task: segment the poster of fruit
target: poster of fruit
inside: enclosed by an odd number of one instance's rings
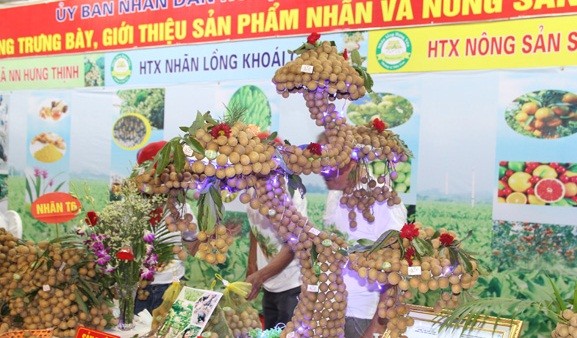
[[[187,286],[183,287],[168,314],[166,319],[162,325],[158,330],[157,336],[167,338],[196,337],[200,336],[222,296],[223,293],[193,288]]]

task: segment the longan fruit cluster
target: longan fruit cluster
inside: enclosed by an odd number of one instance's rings
[[[7,305],[8,315],[0,317],[0,333],[16,329],[32,330],[54,328],[54,335],[62,337],[74,336],[77,325],[81,325],[102,330],[109,325],[115,325],[108,305],[103,302],[97,304],[91,303],[83,288],[79,288],[80,279],[84,280],[83,285],[92,285],[95,289],[90,291],[97,296],[105,293],[94,286],[97,273],[95,264],[82,250],[71,247],[64,247],[58,243],[41,242],[37,244],[31,241],[21,242],[11,234],[0,228],[0,286],[0,304]]]
[[[316,259],[313,265],[310,251],[300,251],[301,272],[303,276],[300,299],[291,322],[287,324],[287,332],[294,331],[301,336],[338,337],[344,335],[344,318],[346,307],[347,292],[342,275],[342,269],[346,261],[345,257],[338,251],[342,244],[339,246],[339,238],[334,235],[330,236],[326,233],[322,233],[312,239],[316,254]],[[310,242],[306,240],[303,245],[307,246]]]
[[[318,91],[323,90],[330,94],[333,98],[349,98],[353,100],[360,98],[366,93],[366,89],[364,85],[364,80],[344,58],[330,42],[324,41],[315,48],[304,52],[294,60],[279,68],[275,73],[273,79],[277,92],[286,98],[291,93],[309,91]]]
[[[557,324],[551,335],[553,338],[566,337],[573,337],[577,336],[577,314],[570,309],[565,309],[561,314],[561,320]]]
[[[261,324],[259,316],[257,310],[249,306],[247,306],[236,310],[231,307],[224,307],[223,310],[226,321],[230,329],[232,330],[234,337],[249,337],[249,332],[254,329],[261,328]]]
[[[215,138],[208,129],[208,126],[197,130],[194,137],[201,145],[205,150],[205,155],[193,151],[190,158],[195,160],[191,165],[191,172],[198,175],[204,174],[208,177],[215,177],[219,179],[238,177],[242,175],[246,176],[252,174],[268,175],[272,171],[276,169],[277,163],[272,159],[275,152],[275,147],[262,142],[255,131],[252,127],[243,123],[238,122],[230,127],[230,136],[220,135]],[[240,189],[244,188],[241,183]]]
[[[398,319],[391,321],[392,318],[401,318],[404,314],[405,303],[410,299],[415,292],[424,293],[440,291],[440,296],[435,305],[435,310],[439,312],[445,309],[452,309],[458,306],[463,291],[471,288],[479,277],[476,261],[471,260],[471,271],[466,271],[463,265],[452,263],[449,256],[448,249],[444,250],[435,230],[430,227],[424,227],[416,221],[415,225],[418,230],[418,238],[430,242],[433,249],[432,256],[422,256],[420,260],[413,258],[410,265],[406,257],[402,257],[401,244],[405,249],[411,246],[411,242],[406,238],[399,240],[393,237],[381,248],[373,252],[357,252],[349,254],[349,264],[352,269],[356,270],[361,278],[367,278],[369,282],[376,282],[383,285],[388,284],[393,288],[388,290],[386,295],[395,296],[379,303],[379,317],[388,319],[395,329],[389,328],[392,332],[396,330],[399,337],[408,325],[412,325],[408,319]],[[457,240],[455,233],[441,229],[439,233],[447,233]],[[416,273],[408,271],[410,267],[419,267],[420,271]],[[401,311],[397,314],[392,312]]]
[[[197,234],[197,239],[200,243],[196,257],[210,264],[221,264],[225,262],[227,253],[230,246],[234,241],[234,237],[230,235],[228,229],[223,224],[218,224],[212,230],[199,231]]]
[[[387,319],[386,327],[391,337],[397,338],[406,337],[403,333],[406,332],[406,329],[414,324],[414,319],[408,316],[409,309],[405,302],[410,297],[410,293],[401,290],[397,287],[390,287],[385,292],[387,296],[384,301],[379,302],[377,309],[378,314],[380,318]]]

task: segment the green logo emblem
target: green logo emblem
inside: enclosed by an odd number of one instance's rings
[[[119,84],[123,84],[127,82],[132,74],[132,64],[130,59],[125,53],[120,53],[114,57],[111,63],[111,74],[112,78],[115,82]]]
[[[376,55],[378,63],[384,68],[388,70],[398,70],[408,63],[412,52],[412,46],[409,38],[403,33],[399,31],[392,31],[385,34],[378,42],[376,50]]]

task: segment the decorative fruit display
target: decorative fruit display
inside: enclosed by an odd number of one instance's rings
[[[242,110],[230,109],[222,121],[215,121],[209,113],[198,113],[194,122],[188,127],[181,128],[184,134],[169,141],[135,179],[143,189],[151,193],[177,195],[177,190],[194,190],[198,200],[198,228],[201,239],[219,240],[209,237],[218,232],[223,213],[222,190],[238,194],[238,199],[267,218],[278,235],[291,247],[300,263],[303,283],[293,318],[282,332],[281,337],[343,337],[347,292],[342,274],[344,265],[349,263],[370,281],[391,284],[396,290],[390,291],[393,302],[380,305],[380,314],[390,319],[390,330],[399,337],[411,323],[404,301],[410,288],[409,279],[419,280],[415,293],[445,288],[454,295],[472,286],[478,274],[474,261],[461,247],[454,234],[427,229],[418,224],[408,224],[400,231],[389,231],[373,244],[350,248],[342,236],[318,229],[296,209],[289,197],[289,189],[306,192],[299,175],[319,174],[328,175],[335,174],[353,161],[357,164],[350,173],[355,184],[343,192],[341,203],[349,209],[349,225],[356,227],[357,212],[370,223],[374,221],[372,208],[375,203],[399,204],[401,200],[392,184],[394,168],[409,160],[411,153],[405,143],[378,117],[363,125],[350,126],[333,101],[338,99],[355,100],[363,96],[373,83],[370,76],[361,65],[359,54],[351,53],[351,62],[347,61],[348,53],[340,54],[330,41],[318,42],[320,35],[313,33],[302,46],[293,52],[300,55],[276,71],[273,79],[277,92],[284,97],[294,94],[302,95],[312,120],[324,129],[319,139],[304,146],[275,142],[276,132],[261,140],[259,127],[243,122]],[[389,171],[371,175],[370,163],[379,160]],[[447,277],[448,285],[438,286],[446,280],[440,277]],[[252,321],[249,313],[242,321]],[[414,271],[417,266],[422,268],[419,274]]]
[[[108,326],[116,324],[106,299],[109,291],[95,283],[97,277],[96,264],[88,259],[84,250],[64,241],[41,242],[37,243],[20,241],[0,227],[0,297],[0,333],[16,330],[54,329],[53,334],[59,337],[73,337],[77,326],[80,325],[101,330]]]
[[[499,164],[499,182],[498,194],[499,202],[504,203],[541,205],[570,206],[577,206],[577,164],[550,162],[546,163],[536,162],[508,161],[501,161]]]
[[[405,98],[396,94],[386,93],[375,93],[373,92],[355,102],[357,103],[350,103],[347,108],[347,116],[354,125],[363,125],[369,123],[375,118],[379,118],[387,123],[391,127],[399,126],[409,120],[413,113],[413,105]]]
[[[461,241],[457,239],[456,234],[443,229],[437,231],[430,227],[425,227],[418,222],[407,224],[399,231],[389,231],[384,233],[381,238],[373,243],[363,241],[357,246],[350,249],[349,264],[359,273],[359,277],[367,279],[369,283],[388,284],[387,299],[379,303],[378,308],[379,316],[388,320],[387,327],[392,337],[401,337],[406,328],[413,324],[413,319],[407,316],[408,312],[407,301],[416,293],[424,293],[441,290],[441,295],[435,307],[437,311],[454,308],[459,304],[461,292],[471,288],[479,277],[476,261],[461,246]]]
[[[566,91],[556,90],[541,90],[525,94],[515,99],[513,103],[505,112],[505,119],[507,123],[513,130],[522,135],[536,138],[551,139],[569,136],[577,132],[577,95]]]

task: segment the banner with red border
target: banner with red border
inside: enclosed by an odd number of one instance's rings
[[[577,1],[571,0],[393,0],[324,0],[306,1],[284,0],[70,0],[0,9],[0,58],[11,58],[42,55],[79,53],[181,44],[187,44],[308,34],[312,32],[324,33],[347,30],[363,30],[409,26],[416,26],[509,19],[520,17],[569,14],[577,12]]]

